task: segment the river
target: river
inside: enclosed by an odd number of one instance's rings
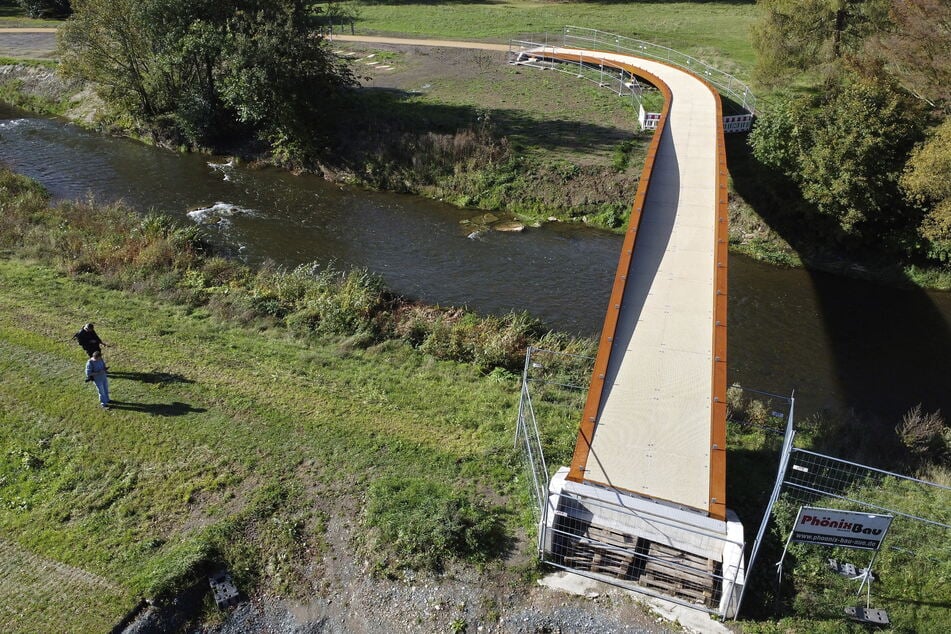
[[[335,261],[340,266],[363,266],[380,274],[394,291],[435,304],[467,306],[485,314],[525,309],[554,329],[595,336],[600,328],[620,248],[619,236],[582,227],[552,224],[518,233],[478,232],[462,221],[482,214],[417,197],[374,192],[332,184],[310,175],[296,176],[274,168],[250,169],[207,156],[175,153],[123,139],[105,137],[56,120],[30,117],[0,106],[0,161],[40,182],[59,200],[91,196],[101,202],[121,200],[141,211],[153,210],[202,224],[211,239],[252,263],[270,259],[289,267],[312,261]],[[892,426],[916,402],[951,415],[951,294],[895,288],[801,269],[778,269],[732,254],[730,261],[729,345],[729,381],[785,395],[796,389],[798,419],[825,408],[854,408]]]

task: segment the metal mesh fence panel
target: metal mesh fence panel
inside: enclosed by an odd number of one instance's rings
[[[755,113],[756,99],[749,87],[735,77],[714,67],[699,59],[667,47],[639,40],[584,27],[566,26],[563,31],[563,45],[626,53],[660,61],[688,70],[704,78],[750,113]]]
[[[896,516],[883,547],[924,560],[951,561],[951,487],[921,480],[801,449],[792,448],[783,486],[783,498],[793,504],[821,505],[825,507]]]
[[[697,555],[672,546],[668,536],[693,530],[660,517],[648,517],[622,505],[595,498],[561,492],[558,508],[552,508],[549,487],[554,470],[570,461],[590,380],[593,357],[532,348],[527,353],[523,373],[515,443],[522,454],[538,524],[538,549],[542,560],[554,566],[652,596],[660,597],[715,614],[733,613],[740,598],[734,588],[742,569],[734,566],[725,571],[718,557]],[[791,415],[791,398],[733,386],[729,393],[729,432],[738,438],[754,434],[775,446],[771,455],[778,456],[782,429]],[[729,541],[724,534],[708,533],[690,538],[707,544],[707,553],[721,552],[727,541],[742,550],[744,545]],[[650,539],[627,534],[618,527],[635,525],[648,521],[656,535]],[[606,523],[592,521],[595,516],[614,518]],[[762,509],[767,500],[761,500],[758,509]]]
[[[532,348],[528,349],[523,373],[515,442],[517,449],[521,449],[527,477],[530,483],[537,520],[544,516],[551,473],[546,457],[546,453],[561,461],[572,447],[593,361],[590,357]]]
[[[547,70],[552,70],[575,76],[589,81],[609,90],[622,97],[629,97],[634,104],[640,104],[645,87],[634,75],[623,70],[606,67],[597,58],[593,57],[589,60],[580,59],[577,63],[566,63],[554,61],[541,56],[518,54],[523,51],[531,51],[544,46],[532,41],[518,40],[512,40],[509,58],[509,63]]]
[[[770,503],[754,548],[772,556],[750,573],[759,596],[773,596],[772,607],[754,604],[751,608],[777,616],[790,615],[818,619],[842,619],[844,609],[851,619],[858,614],[887,614],[885,610],[869,608],[877,596],[892,614],[893,624],[910,631],[932,622],[947,608],[948,580],[951,576],[951,487],[876,468],[792,446],[793,432],[787,435],[774,500]],[[894,517],[878,552],[809,544],[787,544],[790,555],[774,567],[767,564],[779,560],[783,541],[790,536],[801,506]],[[858,595],[864,587],[867,593],[863,608]]]

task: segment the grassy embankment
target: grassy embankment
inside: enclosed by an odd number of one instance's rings
[[[203,254],[190,229],[176,229],[159,219],[71,202],[50,208],[40,189],[6,171],[0,177],[2,257],[0,264],[0,351],[4,378],[0,389],[0,568],[0,630],[105,631],[141,596],[163,596],[186,586],[211,566],[228,564],[242,587],[290,596],[308,587],[304,571],[327,550],[322,531],[331,518],[352,518],[351,529],[376,569],[385,572],[409,564],[437,569],[455,557],[492,566],[526,511],[510,437],[517,401],[513,374],[498,368],[501,349],[524,349],[530,327],[517,316],[506,323],[395,302],[368,275],[250,270]],[[98,408],[92,386],[82,382],[83,352],[68,338],[78,325],[92,318],[110,345],[106,350],[115,407],[107,412]],[[474,354],[475,364],[436,359]]]

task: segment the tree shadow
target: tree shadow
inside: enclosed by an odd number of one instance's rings
[[[139,372],[109,371],[108,375],[110,380],[115,379],[122,379],[136,381],[148,384],[187,384],[194,383],[194,381],[176,373],[157,372]]]
[[[192,413],[202,413],[208,411],[204,408],[197,408],[185,403],[180,402],[164,403],[135,403],[122,401],[112,400],[109,405],[111,409],[141,412],[155,416],[169,417],[180,416]]]
[[[848,434],[862,434],[890,442],[901,416],[920,401],[925,411],[951,412],[951,329],[949,320],[926,291],[912,284],[898,262],[886,261],[881,254],[862,253],[842,242],[836,223],[812,210],[799,196],[796,183],[755,161],[745,135],[727,135],[728,163],[735,190],[754,208],[761,218],[799,254],[808,273],[825,332],[828,352],[836,371],[837,387],[847,408],[857,413]],[[888,281],[888,285],[861,278],[873,274]]]
[[[498,0],[413,0],[409,2],[405,0],[364,0],[364,4],[370,5],[393,6],[419,5],[422,6],[447,5],[486,5],[505,4]]]
[[[662,4],[705,4],[709,3],[724,4],[749,5],[754,5],[756,0],[632,0],[575,0],[580,4],[634,4],[632,3],[640,4],[645,6],[645,10],[649,10],[649,5]]]
[[[408,134],[451,134],[468,129],[486,127],[494,137],[506,138],[510,143],[529,145],[551,152],[566,150],[586,154],[610,151],[623,141],[631,139],[632,132],[625,129],[560,118],[545,118],[520,110],[414,102],[415,93],[395,88],[365,87],[358,90],[361,98],[348,113],[347,132],[337,140],[342,146],[366,145],[370,146],[389,145]],[[352,130],[362,130],[360,135],[351,135]]]

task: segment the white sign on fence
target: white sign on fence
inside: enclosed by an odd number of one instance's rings
[[[832,509],[802,506],[799,511],[791,539],[796,542],[870,550],[878,550],[893,519],[892,515],[877,515]]]

